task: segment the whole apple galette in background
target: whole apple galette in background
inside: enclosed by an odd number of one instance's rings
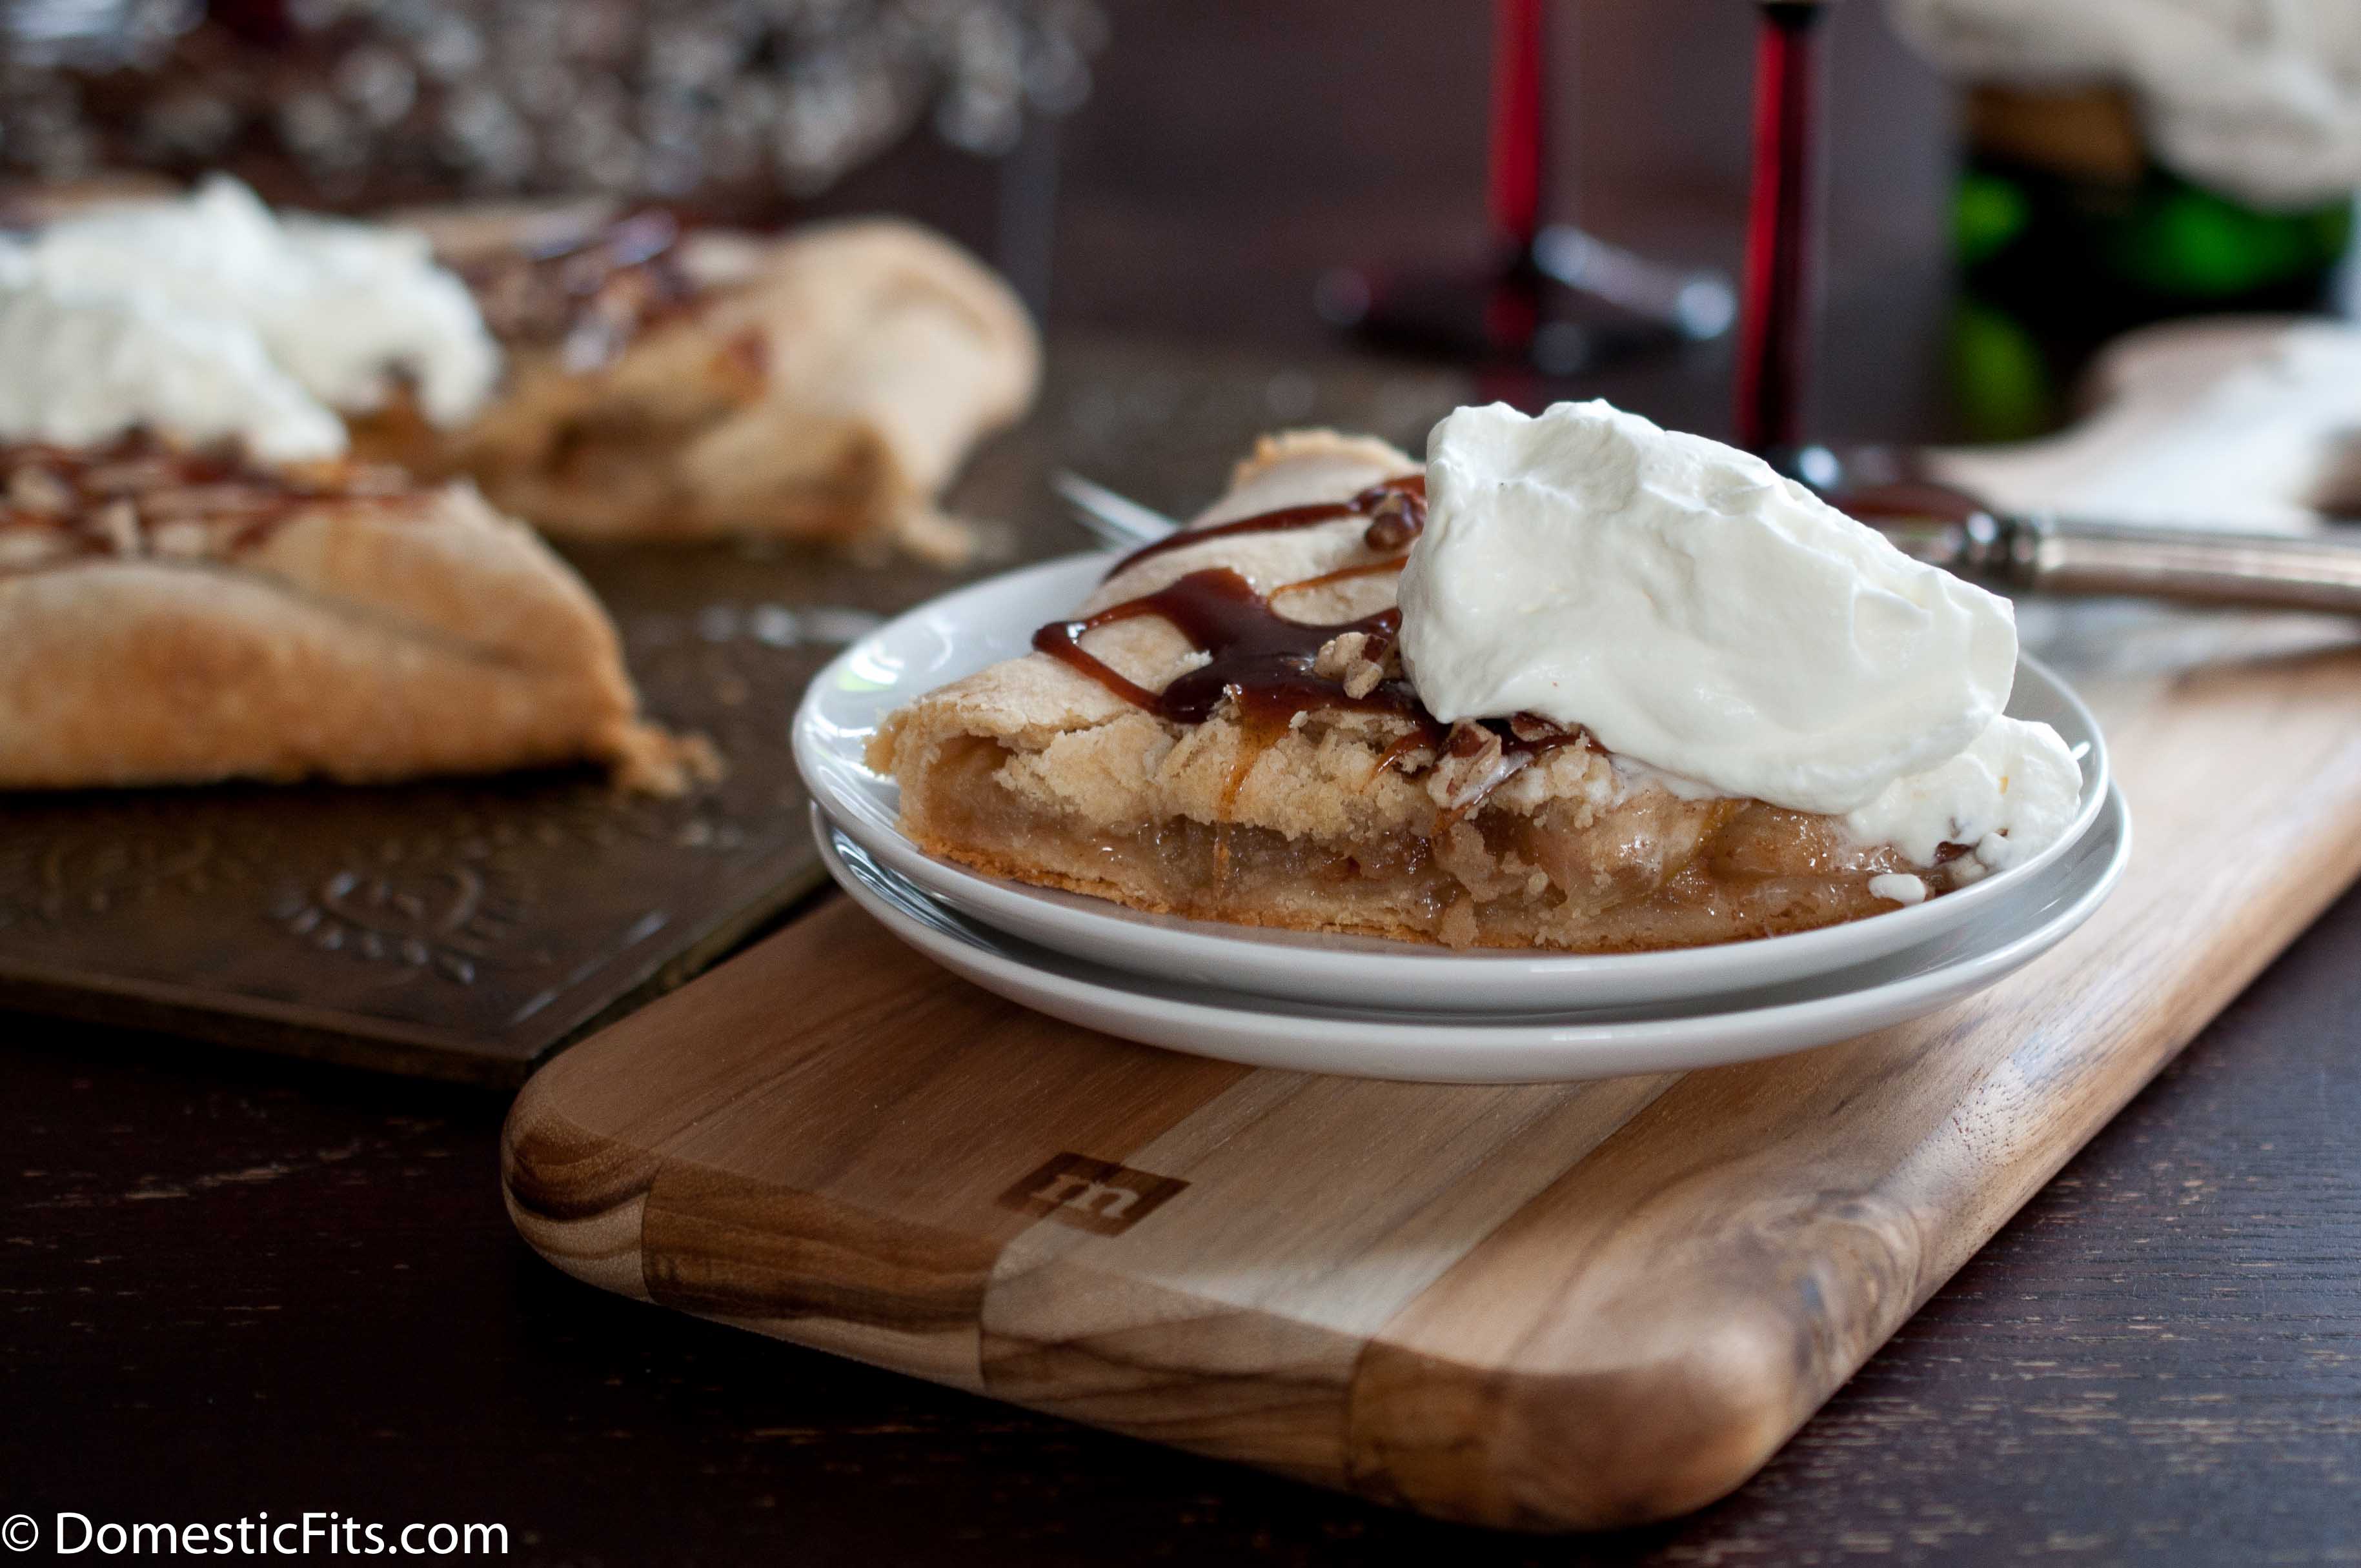
[[[997,275],[945,238],[906,222],[871,220],[814,225],[776,240],[722,231],[680,231],[664,214],[652,212],[537,236],[529,223],[430,222],[439,253],[466,278],[507,358],[500,397],[458,430],[440,428],[423,406],[403,401],[354,426],[359,449],[430,474],[472,477],[494,501],[555,533],[655,539],[756,533],[896,543],[929,558],[957,560],[971,552],[971,536],[935,504],[977,442],[1024,414],[1038,385],[1038,342],[1023,305]]]
[[[939,559],[965,554],[971,537],[935,506],[976,441],[1023,414],[1038,383],[1038,342],[1022,305],[996,275],[943,238],[911,225],[880,220],[814,226],[783,239],[678,229],[661,213],[612,221],[577,212],[453,212],[416,227],[273,213],[238,182],[215,177],[187,198],[102,203],[60,214],[24,238],[0,239],[0,349],[44,371],[20,379],[16,423],[55,442],[101,438],[125,406],[159,429],[203,441],[256,423],[253,451],[268,458],[336,456],[400,463],[423,477],[472,477],[494,503],[554,533],[670,539],[752,532],[901,545]],[[172,384],[136,388],[109,345],[130,333],[171,340]]]
[[[23,243],[0,237],[0,789],[320,777],[372,782],[590,760],[646,788],[678,789],[714,763],[708,749],[642,724],[614,628],[582,580],[524,525],[497,513],[467,485],[421,484],[398,468],[353,462],[339,412],[382,405],[400,377],[422,408],[454,424],[473,416],[491,394],[500,359],[467,291],[415,236],[314,220],[278,220],[239,187],[215,184],[188,203],[151,203],[87,214]]]
[[[1559,405],[1532,420],[1503,406],[1458,410],[1433,431],[1425,468],[1382,443],[1313,431],[1268,439],[1234,476],[1230,494],[1185,530],[1125,558],[1071,620],[1042,627],[1031,652],[937,691],[891,716],[871,745],[870,763],[899,780],[904,830],[930,852],[1002,875],[1158,911],[1249,924],[1469,945],[1610,951],[1695,945],[1815,928],[1935,897],[2053,844],[2077,815],[2080,768],[2053,729],[2002,716],[2016,664],[2015,621],[2007,602],[1904,554],[1752,456],[1596,402]]]
[[[0,444],[0,789],[201,783],[231,778],[374,782],[586,761],[605,764],[633,786],[673,792],[712,765],[709,751],[642,723],[611,624],[586,586],[525,526],[498,515],[466,486],[419,487],[398,470],[324,458],[273,465],[133,435],[98,445]]]

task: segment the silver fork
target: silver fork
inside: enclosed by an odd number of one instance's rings
[[[1059,470],[1051,477],[1051,487],[1068,504],[1075,520],[1082,527],[1108,547],[1126,551],[1154,541],[1176,531],[1180,524],[1168,516],[1068,470]]]

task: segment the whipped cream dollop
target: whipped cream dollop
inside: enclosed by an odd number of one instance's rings
[[[1863,841],[1893,844],[1917,864],[1931,864],[1944,843],[1970,845],[1976,861],[1987,870],[2001,870],[2016,863],[2062,837],[2078,813],[2082,782],[2080,766],[2059,736],[2048,725],[1999,717],[1961,752],[1929,770],[1898,778],[1872,801],[1843,818],[1849,830]]]
[[[16,248],[0,242],[0,439],[41,441],[64,445],[93,445],[140,424],[196,444],[237,439],[256,456],[274,461],[331,456],[345,451],[347,434],[340,419],[271,360],[258,335],[239,321],[182,312],[152,295],[81,294],[47,286]]]
[[[1682,793],[1751,796],[1797,810],[1845,817],[1851,830],[1930,865],[1940,843],[1970,843],[1998,866],[2049,843],[2074,816],[2081,773],[2054,730],[2002,718],[2018,652],[2008,602],[1905,554],[1753,456],[1598,402],[1558,404],[1532,418],[1502,405],[1456,410],[1433,430],[1427,460],[1428,521],[1402,575],[1400,642],[1405,667],[1423,703],[1444,721],[1531,713],[1587,729],[1603,747]]]
[[[500,374],[500,353],[462,280],[435,263],[422,234],[303,215],[275,216],[246,186],[217,176],[187,199],[104,207],[60,221],[0,251],[0,317],[11,334],[0,355],[0,437],[91,442],[142,423],[190,440],[237,436],[264,457],[330,455],[345,449],[345,431],[333,411],[366,411],[384,403],[397,373],[408,377],[425,416],[448,426],[480,409]]]

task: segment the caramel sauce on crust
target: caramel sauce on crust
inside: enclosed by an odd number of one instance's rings
[[[1364,539],[1370,548],[1384,551],[1406,550],[1422,530],[1425,518],[1425,477],[1421,473],[1389,478],[1359,493],[1350,500],[1281,509],[1224,523],[1176,532],[1137,548],[1116,562],[1103,580],[1109,580],[1139,563],[1173,550],[1213,539],[1249,533],[1290,531],[1321,524],[1356,515],[1371,518]]]
[[[1280,595],[1307,591],[1360,578],[1387,576],[1398,576],[1406,566],[1407,555],[1338,568],[1313,577],[1282,585],[1275,588],[1268,598],[1275,601]]]
[[[419,488],[399,469],[335,459],[272,466],[249,461],[232,446],[182,447],[144,433],[134,433],[97,446],[71,447],[38,443],[0,444],[0,577],[81,564],[98,558],[217,559],[257,547],[287,521],[309,507],[324,504],[389,504],[416,497]],[[11,549],[11,536],[39,541],[32,549]]]
[[[1296,620],[1279,614],[1272,603],[1283,595],[1359,577],[1400,572],[1404,554],[1338,569],[1262,594],[1232,567],[1212,567],[1187,574],[1157,591],[1108,607],[1086,618],[1044,625],[1033,635],[1033,648],[1092,679],[1114,696],[1173,725],[1198,725],[1231,704],[1246,740],[1223,804],[1225,814],[1251,764],[1304,713],[1332,709],[1383,715],[1404,722],[1407,730],[1380,757],[1378,771],[1404,766],[1422,751],[1432,760],[1474,758],[1497,742],[1507,765],[1492,782],[1498,784],[1535,755],[1565,744],[1587,743],[1587,734],[1531,716],[1445,726],[1426,709],[1407,680],[1393,675],[1357,695],[1315,668],[1321,650],[1337,637],[1358,632],[1365,640],[1363,658],[1382,664],[1400,633],[1400,611],[1394,606],[1358,620],[1331,625]],[[1357,515],[1371,519],[1365,541],[1371,548],[1406,550],[1425,521],[1422,475],[1374,486],[1347,502],[1290,508],[1159,539],[1123,558],[1109,576],[1171,548],[1215,537],[1302,528]],[[1167,621],[1208,660],[1154,692],[1130,680],[1081,646],[1083,635],[1106,625],[1150,615]],[[1473,810],[1488,785],[1453,814]]]
[[[1390,643],[1399,630],[1400,610],[1390,608],[1361,620],[1328,626],[1284,618],[1235,570],[1220,566],[1188,574],[1155,593],[1109,607],[1084,620],[1044,625],[1034,636],[1034,647],[1089,676],[1117,696],[1175,724],[1202,724],[1225,699],[1235,701],[1249,729],[1285,728],[1300,711],[1330,707],[1389,714],[1433,729],[1434,722],[1401,679],[1384,682],[1361,697],[1348,696],[1341,683],[1313,674],[1312,664],[1321,648],[1336,636],[1356,631]],[[1153,693],[1131,681],[1081,647],[1082,635],[1113,622],[1152,615],[1166,620],[1210,660]]]

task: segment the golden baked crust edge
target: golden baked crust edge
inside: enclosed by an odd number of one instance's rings
[[[287,521],[263,545],[225,562],[101,559],[0,577],[0,789],[39,789],[316,777],[365,784],[590,760],[642,788],[683,788],[710,753],[642,724],[611,625],[581,580],[523,528],[497,516],[464,489],[381,502],[320,504]]]

